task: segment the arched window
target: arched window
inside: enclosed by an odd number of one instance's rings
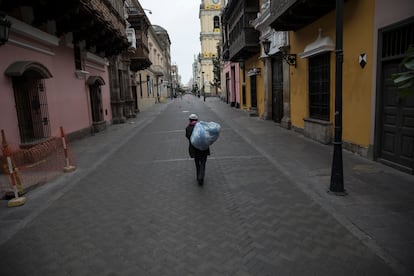
[[[213,18],[214,22],[214,29],[219,29],[220,27],[220,21],[219,16],[214,16],[214,20]]]

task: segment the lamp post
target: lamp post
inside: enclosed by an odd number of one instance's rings
[[[342,76],[343,54],[343,6],[344,0],[336,0],[336,54],[335,77],[336,80],[335,85],[335,111],[334,146],[333,158],[331,174],[330,191],[338,195],[345,195],[346,193],[344,188],[343,171],[342,144]]]
[[[11,26],[11,22],[10,21],[6,19],[6,15],[2,12],[0,12],[0,46],[5,44],[8,40],[9,38],[9,31]]]
[[[204,73],[205,73],[203,70],[202,75],[202,89],[204,100],[204,102],[206,98],[205,94],[205,90],[204,77]]]

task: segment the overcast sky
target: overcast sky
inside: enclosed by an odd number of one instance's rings
[[[192,65],[194,58],[200,51],[200,39],[199,41],[200,29],[199,12],[200,0],[138,0],[143,8],[151,10],[153,14],[146,13],[152,25],[158,25],[167,30],[171,41],[171,58],[172,64],[177,64],[179,72],[182,78],[182,84],[187,85],[192,76]]]

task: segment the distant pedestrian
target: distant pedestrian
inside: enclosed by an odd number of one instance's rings
[[[210,154],[210,149],[208,148],[205,150],[200,150],[193,146],[191,143],[190,139],[195,125],[197,124],[198,120],[198,116],[195,114],[191,114],[189,117],[189,123],[187,127],[186,128],[186,138],[188,139],[189,143],[189,154],[191,158],[194,158],[196,169],[197,176],[197,180],[199,185],[202,186],[204,181],[205,169],[208,154],[209,156]]]

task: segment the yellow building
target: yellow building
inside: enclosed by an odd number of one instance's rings
[[[290,68],[291,92],[292,124],[294,128],[303,130],[306,135],[324,143],[330,143],[332,139],[335,107],[335,37],[336,33],[335,26],[335,10],[295,32],[289,32],[291,52],[297,54],[297,66]],[[374,2],[367,0],[363,1],[347,1],[344,7],[343,34],[343,47],[344,51],[343,60],[343,141],[360,152],[366,154],[370,143],[372,83],[373,62],[368,62],[362,67],[359,62],[359,57],[363,56],[372,59],[373,54]]]
[[[200,63],[198,75],[200,83],[198,85],[202,90],[204,86],[204,92],[208,95],[215,95],[216,91],[214,84],[214,72],[213,59],[217,58],[218,55],[217,48],[221,40],[221,11],[224,6],[224,0],[202,0],[201,2],[199,15],[201,30],[200,34],[201,52],[199,56],[199,61]]]
[[[343,9],[338,9],[344,20],[337,22],[335,2],[328,2],[323,5],[317,1],[304,2],[297,0],[282,1],[277,0],[270,3],[273,12],[270,25],[277,31],[289,30],[288,40],[290,56],[296,56],[296,67],[289,67],[291,115],[292,128],[304,133],[308,137],[327,144],[332,142],[334,134],[335,118],[339,118],[336,132],[337,142],[342,142],[343,147],[359,154],[382,162],[407,172],[414,173],[414,132],[413,117],[414,95],[402,97],[392,79],[392,74],[403,70],[400,66],[409,46],[414,44],[414,2],[410,0],[387,1],[383,0],[352,0],[344,1]],[[338,71],[342,79],[342,93],[341,102],[335,103],[337,78],[336,63],[341,64],[342,72]],[[343,27],[343,45],[340,50],[336,44],[337,25]],[[306,10],[307,16],[301,15]],[[336,54],[337,47],[340,51]]]
[[[244,61],[244,68],[242,65],[241,72],[241,78],[240,78],[242,82],[240,94],[241,96],[241,108],[251,111],[251,114],[263,117],[264,113],[265,100],[264,97],[264,75],[263,62],[259,59],[260,53],[258,53],[253,56],[249,58]]]

